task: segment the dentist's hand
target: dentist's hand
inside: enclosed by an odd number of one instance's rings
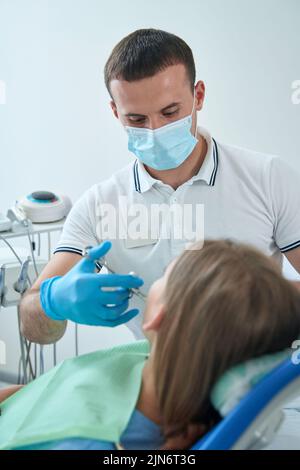
[[[41,283],[40,290],[40,299],[41,305],[46,315],[54,320],[70,320],[77,323],[89,325],[108,326],[113,327],[127,322],[138,314],[140,310],[134,309],[127,311],[129,303],[130,288],[139,288],[143,283],[142,279],[134,275],[108,274],[100,274],[94,273],[95,266],[94,262],[105,255],[111,247],[110,241],[105,241],[100,245],[90,249],[88,258],[84,258],[80,261],[67,273],[63,276],[56,276],[45,280]],[[115,288],[110,291],[106,291],[101,288]]]

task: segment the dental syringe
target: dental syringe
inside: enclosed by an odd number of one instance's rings
[[[131,293],[136,295],[138,297],[145,302],[147,297],[147,296],[140,291],[139,288],[131,288],[129,289]],[[102,257],[99,261],[99,263],[103,265],[111,274],[117,274],[116,272],[109,267],[106,261]],[[134,276],[136,275],[136,273],[132,271],[127,274]],[[132,296],[133,295],[129,296],[132,297]]]
[[[147,296],[140,291],[139,288],[128,288],[131,293],[130,298],[131,298],[133,294],[137,296],[139,298],[144,302],[146,302]],[[97,262],[106,268],[109,273],[113,274],[118,274],[108,265],[106,260],[104,258],[100,258]],[[90,248],[93,248],[89,246],[83,250],[83,255],[84,257],[88,257],[88,252]],[[136,273],[132,271],[127,274],[134,276],[136,275]],[[96,261],[95,264],[96,266]]]

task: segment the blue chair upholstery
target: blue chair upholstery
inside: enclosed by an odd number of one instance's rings
[[[289,357],[260,380],[230,413],[210,431],[193,446],[191,450],[227,450],[232,449],[235,444],[246,431],[253,422],[276,397],[295,381],[300,381],[300,364],[294,364]],[[300,394],[300,385],[299,387],[299,396]]]

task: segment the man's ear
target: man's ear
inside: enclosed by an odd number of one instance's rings
[[[205,97],[205,85],[203,81],[198,81],[195,87],[196,90],[195,91],[197,99],[196,110],[199,111],[202,109]]]
[[[117,119],[119,118],[116,105],[114,101],[112,99],[110,102],[110,105],[112,109],[114,115]]]
[[[165,312],[164,305],[161,305],[156,314],[153,318],[143,325],[143,329],[146,331],[152,331],[150,330],[157,331],[158,331],[160,327],[165,316]]]

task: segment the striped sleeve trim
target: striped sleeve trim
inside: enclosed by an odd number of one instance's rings
[[[280,250],[283,254],[284,253],[288,251],[292,250],[298,247],[300,247],[300,240],[297,241],[284,247],[280,248]]]
[[[98,262],[95,262],[95,264],[99,271],[102,269],[102,265]]]
[[[83,250],[78,248],[67,246],[59,246],[61,247],[57,247],[53,252],[53,254],[60,252],[66,252],[78,254],[82,256],[83,254]],[[96,260],[95,265],[99,271],[102,269],[102,265],[98,262]]]
[[[73,247],[67,246],[61,246],[57,248],[56,248],[53,253],[54,255],[57,252],[69,252],[78,254],[82,256],[84,250]]]

